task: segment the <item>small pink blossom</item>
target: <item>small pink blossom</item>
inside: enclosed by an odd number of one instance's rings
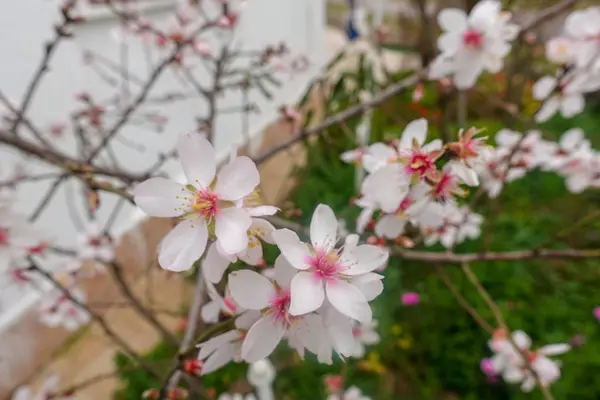
[[[594,307],[593,313],[595,317],[599,322],[600,320],[600,307],[596,307],[595,309]]]
[[[487,376],[489,377],[493,377],[497,376],[497,373],[494,367],[492,360],[489,358],[485,358],[481,360],[480,364],[480,368],[483,373]]]
[[[416,305],[420,303],[420,297],[418,293],[414,292],[406,292],[402,294],[401,299],[403,305],[407,306],[411,306]]]

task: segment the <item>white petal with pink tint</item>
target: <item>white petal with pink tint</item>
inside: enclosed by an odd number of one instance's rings
[[[191,204],[193,197],[182,185],[162,177],[156,177],[143,182],[136,186],[134,190],[134,201],[147,215],[158,217],[174,217],[182,215],[186,210],[181,207],[187,203]]]
[[[255,164],[250,158],[244,156],[238,157],[228,164],[223,167],[218,174],[216,184],[214,190],[218,195],[220,199],[235,201],[241,199],[251,193],[260,182],[260,176]]]
[[[203,253],[207,244],[208,233],[203,221],[195,221],[183,220],[174,229],[170,231],[162,241],[160,246],[158,260],[162,268],[172,271],[182,271],[190,269]]]
[[[260,310],[267,307],[270,301],[276,294],[275,288],[269,280],[263,276],[253,271],[248,270],[232,271],[228,279],[228,285],[233,299],[242,307],[253,310]]]
[[[322,281],[309,272],[301,271],[293,277],[291,284],[291,302],[289,312],[292,315],[302,315],[317,310],[323,303],[325,294]]]
[[[205,188],[209,186],[215,177],[216,165],[214,149],[207,139],[203,137],[200,133],[195,132],[180,134],[177,143],[177,149],[184,173],[189,183],[199,188]]]
[[[252,219],[245,210],[237,208],[226,208],[217,213],[215,228],[215,234],[223,251],[228,254],[234,254],[242,251],[248,246],[248,237],[247,232],[252,223]]]
[[[245,337],[242,347],[242,358],[249,363],[256,362],[269,356],[277,346],[281,340],[285,332],[285,328],[282,324],[278,323],[269,316],[263,316],[250,328]]]
[[[309,268],[307,261],[311,256],[311,254],[306,244],[301,241],[296,233],[288,229],[280,229],[272,233],[272,237],[275,243],[278,247],[283,255],[294,268],[302,270],[305,270]]]
[[[326,283],[326,290],[327,298],[336,309],[343,314],[360,322],[367,323],[371,321],[372,317],[372,312],[365,297],[357,287],[344,281],[338,280],[338,281]]]
[[[328,206],[320,203],[316,208],[311,219],[310,230],[310,237],[313,248],[325,251],[327,252],[332,249],[335,245],[337,238],[338,221],[332,209]]]

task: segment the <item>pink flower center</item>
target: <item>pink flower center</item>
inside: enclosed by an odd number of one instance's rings
[[[265,312],[270,315],[278,322],[283,324],[287,326],[291,324],[296,318],[289,315],[289,309],[291,302],[291,296],[289,290],[279,289],[275,297],[270,301],[268,310]]]
[[[475,49],[480,49],[482,46],[483,41],[483,37],[481,33],[473,29],[468,29],[463,35],[463,41],[466,46]]]
[[[321,250],[317,250],[315,256],[310,256],[307,262],[311,267],[310,270],[318,280],[324,279],[329,280],[335,280],[338,278],[340,271],[344,268],[339,263],[339,256],[334,252],[329,252],[327,253]]]
[[[425,175],[426,173],[434,167],[434,163],[429,154],[420,152],[414,152],[407,167],[408,171],[412,174],[417,173],[421,176]]]
[[[435,199],[441,200],[445,200],[449,198],[455,185],[455,180],[450,174],[444,173],[440,179],[440,180],[435,186],[433,190],[433,195]]]
[[[208,191],[204,189],[202,189],[195,193],[193,203],[193,207],[196,212],[202,216],[210,218],[215,217],[219,210],[218,205],[218,198],[216,194]]]
[[[235,313],[237,309],[237,305],[236,304],[231,298],[227,297],[226,296],[223,300],[225,306],[231,313]]]
[[[9,237],[8,230],[0,227],[0,246],[6,246],[8,245]]]
[[[102,243],[101,239],[96,237],[94,238],[90,238],[88,242],[89,245],[93,247],[100,247]]]
[[[359,327],[354,327],[352,330],[353,335],[354,337],[358,337],[360,335],[361,331]]]

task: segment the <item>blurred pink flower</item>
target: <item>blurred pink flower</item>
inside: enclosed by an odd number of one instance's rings
[[[595,309],[594,307],[593,313],[596,319],[600,321],[600,307],[596,307]]]
[[[492,360],[489,358],[483,358],[480,363],[480,368],[483,373],[489,377],[492,377],[497,375],[497,373],[494,368]]]
[[[402,294],[401,299],[403,305],[408,306],[416,305],[420,303],[420,297],[418,293],[412,292],[406,292]]]

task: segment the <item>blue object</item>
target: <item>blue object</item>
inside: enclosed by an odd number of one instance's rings
[[[354,13],[356,5],[356,0],[348,0],[348,5],[349,9],[346,22],[345,30],[348,41],[353,41],[359,38],[360,34],[356,28],[356,23],[354,19],[355,13]]]

